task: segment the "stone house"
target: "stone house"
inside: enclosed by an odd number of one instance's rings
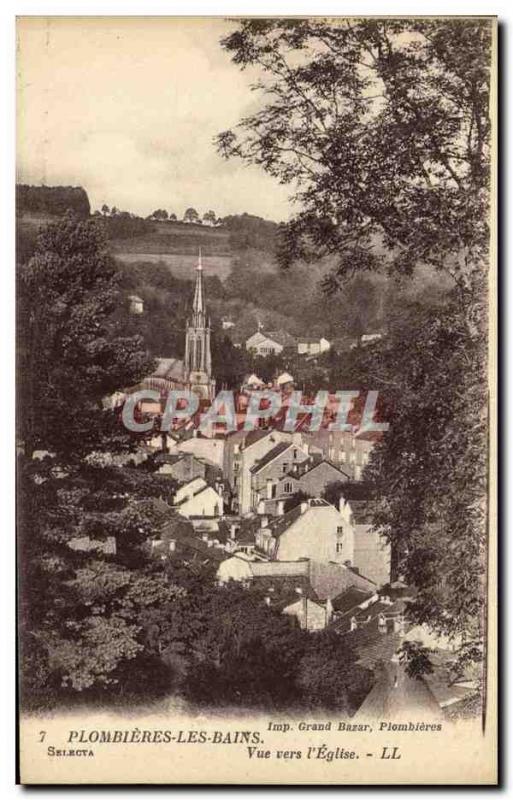
[[[315,498],[303,502],[285,514],[270,521],[268,517],[262,517],[261,526],[256,535],[257,548],[268,557],[275,560],[292,561],[303,558],[324,562],[332,562],[349,565],[353,563],[354,547],[354,532],[347,515],[322,499]]]
[[[158,474],[168,475],[178,482],[188,482],[197,477],[205,478],[206,472],[206,463],[191,453],[180,452],[171,454],[162,454],[159,458],[161,465],[158,470]]]
[[[267,429],[258,429],[251,431],[238,431],[226,437],[225,442],[223,466],[223,474],[234,492],[233,510],[241,515],[248,514],[252,508],[252,477],[251,468],[280,442],[302,443],[300,435]]]
[[[277,496],[277,487],[284,476],[295,469],[299,469],[301,465],[309,460],[308,454],[301,445],[287,441],[280,441],[251,467],[251,508],[256,511],[260,500],[274,500]]]
[[[180,487],[176,492],[173,499],[173,508],[180,514],[185,517],[218,517],[223,515],[224,507],[223,490],[216,491],[213,487],[209,486],[203,478],[197,477]]]
[[[339,467],[352,480],[358,481],[363,479],[363,472],[368,463],[376,442],[379,438],[379,434],[347,431],[330,431],[324,428],[318,431],[303,433],[305,441],[309,443],[311,452],[321,454],[324,459]]]

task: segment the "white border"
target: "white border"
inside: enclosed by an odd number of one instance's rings
[[[343,3],[338,0],[323,0],[319,3],[312,0],[263,0],[248,2],[229,0],[219,3],[202,0],[148,0],[144,2],[131,0],[52,0],[44,4],[37,0],[4,0],[0,8],[0,77],[3,101],[0,173],[0,212],[3,232],[0,241],[2,252],[0,275],[2,388],[0,408],[2,423],[0,446],[0,480],[2,504],[2,543],[0,552],[2,568],[0,583],[2,617],[0,675],[1,698],[0,778],[3,798],[17,797],[24,789],[14,786],[14,731],[15,709],[14,678],[15,651],[14,490],[14,225],[15,141],[15,15],[209,15],[230,16],[253,15],[271,16],[326,15],[435,15],[439,14],[472,15],[497,14],[503,29],[501,39],[503,50],[501,61],[503,75],[509,74],[509,54],[506,50],[512,16],[511,5],[503,0],[490,4],[473,0],[432,0],[428,3],[397,0],[392,3],[364,0]],[[503,304],[505,319],[513,309],[511,281],[506,281],[507,268],[506,235],[513,223],[506,206],[506,195],[511,186],[511,170],[507,177],[503,174],[503,236],[499,244],[502,249],[503,287],[507,294]],[[512,87],[512,82],[503,89],[502,165],[506,164],[505,155]],[[512,548],[507,548],[508,561],[503,570],[502,605],[507,607],[506,587],[512,574]],[[505,424],[500,441],[510,455],[513,451],[511,431]],[[504,417],[509,409],[511,371],[504,378],[505,393]],[[506,470],[504,498],[513,496],[512,470]],[[504,741],[503,762],[507,782],[511,741]],[[107,796],[109,788],[81,792],[94,797]],[[501,343],[505,354],[511,331],[505,322],[506,341]],[[449,795],[451,790],[432,789],[438,798]],[[510,532],[507,515],[502,526],[505,540]],[[266,788],[266,798],[278,796],[278,790]],[[343,790],[345,795],[362,796],[362,791]],[[504,642],[504,663],[510,665],[509,653]],[[59,789],[59,796],[71,794],[73,789]],[[139,789],[136,794],[149,796],[150,789]],[[505,558],[507,550],[503,541],[500,555]],[[512,706],[509,701],[502,713],[506,715]],[[312,789],[307,793],[320,795],[321,790]],[[505,668],[502,678],[503,683],[509,670]],[[41,791],[45,794],[55,792],[50,788]],[[174,796],[184,791],[172,789]],[[377,791],[369,788],[363,794]],[[189,797],[197,792],[186,791]],[[380,791],[394,792],[393,788]]]

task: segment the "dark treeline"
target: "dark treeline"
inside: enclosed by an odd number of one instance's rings
[[[90,203],[86,192],[82,187],[62,186],[33,186],[21,184],[16,186],[16,210],[17,214],[29,213],[62,216],[69,210],[73,211],[80,217],[86,217],[90,215]]]

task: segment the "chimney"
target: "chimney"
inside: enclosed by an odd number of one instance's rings
[[[302,607],[302,618],[303,616],[302,624],[303,622],[302,627],[306,629],[308,628],[308,607],[307,603],[308,603],[307,597],[303,595],[301,599]]]
[[[238,529],[238,526],[234,523],[232,523],[230,527],[230,538],[231,540],[235,540]]]
[[[176,550],[176,540],[172,539],[170,539],[169,542],[169,551],[171,552],[175,552]]]
[[[284,509],[285,501],[280,499],[277,503],[277,515],[281,517],[284,513]]]

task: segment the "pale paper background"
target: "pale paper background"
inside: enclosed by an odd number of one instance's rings
[[[32,784],[112,783],[345,784],[494,784],[497,780],[497,370],[496,348],[497,338],[497,218],[496,197],[497,175],[497,31],[494,27],[491,109],[494,125],[494,166],[492,182],[490,296],[490,440],[489,569],[488,688],[486,724],[484,730],[480,721],[451,723],[444,720],[442,732],[377,732],[379,721],[375,721],[373,734],[324,732],[267,732],[268,723],[287,721],[296,728],[299,720],[284,715],[232,716],[207,715],[185,716],[165,707],[160,714],[143,716],[100,712],[43,717],[25,716],[20,719],[20,754],[21,782]],[[135,730],[200,730],[212,731],[259,730],[265,741],[260,750],[305,750],[310,746],[342,747],[358,752],[358,760],[306,760],[248,759],[246,745],[180,744],[91,744],[95,757],[48,757],[48,745],[63,749],[88,747],[66,743],[70,730]],[[19,91],[24,76],[18,69],[18,151],[31,147],[31,131],[24,123],[23,93]],[[386,761],[379,758],[383,746],[400,748],[402,759]],[[300,719],[310,722],[349,720],[343,717],[303,715]],[[19,18],[18,27],[37,24],[35,19]],[[409,718],[393,722],[430,721],[412,713]],[[66,18],[78,26],[85,24],[86,18]],[[204,17],[200,24],[219,24]],[[40,131],[34,130],[34,142],[39,141]],[[45,742],[40,742],[40,731],[45,731]],[[30,52],[25,51],[22,58],[30,60]],[[172,20],[168,18],[159,20],[163,25]]]

